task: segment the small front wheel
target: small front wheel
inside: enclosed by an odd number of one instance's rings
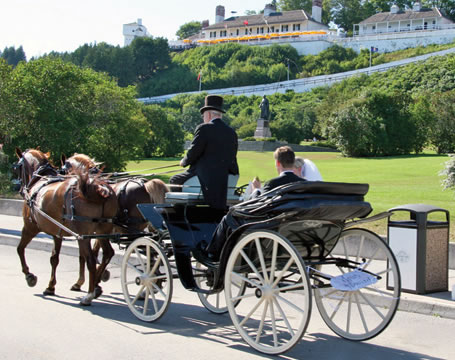
[[[224,314],[228,312],[225,300],[225,295],[223,290],[216,293],[210,294],[198,292],[198,296],[201,302],[206,309],[215,314]],[[197,262],[194,270],[193,271],[196,282],[199,288],[205,290],[211,290],[213,287],[213,280],[214,282],[213,274],[208,268],[201,263]],[[242,281],[238,281],[236,285],[237,287],[237,296],[243,295],[245,291],[246,286],[246,282]],[[241,301],[239,300],[237,303]]]
[[[158,320],[166,311],[171,301],[173,288],[173,281],[171,269],[167,258],[160,246],[153,240],[146,237],[142,237],[137,239],[132,243],[128,247],[123,258],[121,273],[121,281],[124,297],[127,304],[132,313],[140,320],[150,322]]]
[[[300,255],[292,244],[288,240],[277,233],[270,231],[256,231],[242,237],[233,249],[229,257],[225,273],[225,287],[226,301],[230,316],[238,332],[247,343],[259,352],[276,355],[286,352],[298,343],[305,331],[309,321],[311,309],[311,287],[304,263]],[[238,284],[240,280],[246,283],[246,289],[244,294],[238,295]]]

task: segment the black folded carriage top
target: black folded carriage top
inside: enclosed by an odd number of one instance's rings
[[[269,218],[282,214],[283,217],[289,216],[295,219],[329,220],[340,221],[344,221],[356,218],[363,218],[370,214],[372,209],[369,203],[364,201],[364,197],[367,193],[369,188],[369,184],[310,181],[283,185],[263,194],[258,197],[231,207],[230,211],[232,216],[251,220]]]

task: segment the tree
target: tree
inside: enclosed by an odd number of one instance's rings
[[[192,21],[185,24],[180,27],[176,34],[180,40],[186,39],[200,32],[202,28],[202,24],[200,22],[196,21]]]
[[[134,68],[136,72],[136,78],[141,81],[147,80],[153,76],[159,71],[166,69],[171,63],[167,39],[161,38],[137,37],[139,38],[134,39],[130,46],[131,46],[134,62]]]
[[[108,170],[120,170],[124,168],[127,161],[142,156],[143,145],[145,141],[146,122],[141,110],[141,105],[136,100],[134,87],[121,88],[107,75],[86,68],[82,69],[70,63],[54,58],[43,58],[27,63],[21,62],[12,72],[10,77],[6,76],[6,88],[0,92],[0,104],[7,104],[0,117],[0,133],[8,132],[12,142],[4,145],[5,152],[13,157],[14,147],[31,148],[39,146],[45,151],[51,151],[54,160],[58,159],[62,153],[69,154],[76,152],[85,153],[105,163]]]
[[[434,119],[430,129],[430,136],[431,142],[436,148],[438,153],[451,153],[455,152],[455,90],[451,90],[443,93],[436,93],[431,96],[430,101],[430,108]]]
[[[148,138],[144,148],[144,153],[146,157],[151,157],[155,156],[162,157],[173,157],[181,155],[183,152],[184,138],[184,133],[178,121],[170,114],[157,105],[143,106],[143,111],[148,123]]]
[[[308,14],[312,14],[312,0],[278,0],[278,7],[281,11],[300,10],[305,10]],[[331,20],[331,0],[323,0],[322,13],[322,23],[329,24]]]
[[[25,53],[21,45],[18,49],[15,49],[15,47],[5,47],[5,49],[1,53],[1,57],[5,59],[8,64],[13,66],[14,68],[21,61],[26,61],[26,58]]]
[[[332,0],[332,19],[335,24],[349,32],[353,31],[353,25],[356,24],[365,19],[365,15],[363,9],[362,2],[359,0]]]
[[[343,107],[334,113],[331,119],[329,128],[330,140],[334,142],[343,154],[349,156],[383,156],[407,154],[416,149],[417,133],[417,127],[409,110],[410,97],[404,93],[387,93],[373,90],[365,93],[361,96],[350,101]]]

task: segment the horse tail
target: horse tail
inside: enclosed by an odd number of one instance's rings
[[[99,176],[90,177],[89,172],[85,169],[79,168],[74,169],[75,173],[78,180],[78,188],[81,195],[87,200],[91,202],[98,203],[104,203],[115,194],[113,190],[109,184],[103,180],[101,180]]]
[[[159,204],[163,204],[165,201],[165,193],[169,191],[166,185],[162,180],[158,179],[152,179],[145,183],[145,188],[150,197],[152,203]]]

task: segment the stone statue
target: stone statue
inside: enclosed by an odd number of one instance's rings
[[[270,115],[269,106],[269,102],[265,95],[263,95],[263,98],[259,106],[261,110],[260,119],[268,120]]]

